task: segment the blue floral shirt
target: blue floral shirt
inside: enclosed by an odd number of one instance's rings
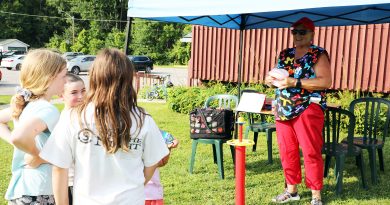
[[[290,87],[283,89],[276,89],[276,95],[275,114],[276,120],[280,120],[283,121],[292,119],[298,116],[309,106],[311,97],[312,99],[316,98],[320,101],[318,102],[323,109],[326,109],[326,94],[325,90],[309,90],[301,88]],[[326,50],[320,47],[313,45],[311,45],[307,53],[299,59],[295,59],[295,47],[286,49],[281,52],[278,59],[277,68],[288,70],[289,76],[298,79],[308,79],[316,77],[314,70],[314,66],[317,62],[321,54],[325,54],[328,58],[328,54]]]

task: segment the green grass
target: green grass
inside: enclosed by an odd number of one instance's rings
[[[187,69],[188,67],[188,65],[154,65],[155,68],[172,68]]]
[[[12,96],[10,95],[0,95],[0,105],[4,105],[9,104],[10,101]]]
[[[179,147],[173,150],[169,163],[160,169],[164,188],[165,204],[194,205],[235,204],[235,181],[232,160],[228,146],[224,145],[225,179],[220,181],[217,170],[217,166],[213,163],[211,146],[202,144],[198,146],[193,175],[188,174],[189,159],[191,152],[191,141],[189,136],[188,115],[175,113],[169,110],[166,104],[154,103],[140,103],[152,116],[161,129],[171,132],[180,142]],[[365,151],[366,176],[369,186],[369,190],[363,190],[360,185],[360,175],[353,159],[347,159],[344,175],[344,185],[343,193],[337,197],[334,192],[335,187],[333,169],[330,170],[330,176],[324,180],[323,199],[328,204],[346,204],[350,205],[361,204],[390,204],[390,169],[390,157],[385,153],[390,153],[390,146],[385,146],[384,154],[385,162],[385,172],[379,172],[380,185],[373,186],[370,181],[370,175],[368,164],[367,152]],[[271,198],[283,191],[284,181],[275,136],[273,145],[274,165],[267,164],[267,154],[264,134],[260,134],[256,153],[247,148],[246,181],[246,205],[270,204]],[[4,196],[9,180],[12,154],[12,147],[0,140],[0,195]],[[309,191],[303,184],[299,186],[299,192],[302,198],[300,202],[290,204],[308,204],[311,196]],[[0,200],[0,204],[7,204],[4,200]]]

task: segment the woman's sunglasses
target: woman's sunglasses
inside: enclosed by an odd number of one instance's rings
[[[294,35],[298,34],[302,36],[306,35],[306,34],[311,31],[306,30],[300,30],[294,29],[290,31],[292,32],[291,33]]]

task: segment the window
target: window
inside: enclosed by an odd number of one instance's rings
[[[148,58],[146,57],[140,57],[140,61],[148,61]]]

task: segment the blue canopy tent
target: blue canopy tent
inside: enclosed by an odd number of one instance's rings
[[[247,29],[268,28],[275,28],[290,27],[292,23],[305,16],[313,20],[316,26],[334,26],[385,23],[390,23],[390,0],[318,0],[314,1],[288,0],[268,1],[238,0],[189,0],[185,1],[181,0],[129,0],[128,5],[128,22],[125,50],[126,54],[127,52],[129,41],[131,21],[133,17],[148,19],[158,21],[191,24],[243,30]],[[240,89],[242,60],[242,50],[243,32],[240,32],[240,53],[238,69],[238,89]]]

